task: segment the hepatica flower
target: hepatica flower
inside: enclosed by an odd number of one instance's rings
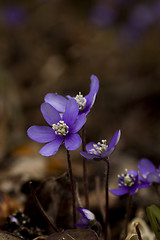
[[[148,159],[144,158],[140,160],[138,164],[138,168],[140,176],[140,178],[141,182],[147,185],[147,183],[149,187],[153,181],[154,182],[160,183],[160,165],[158,169],[156,169],[155,165]]]
[[[132,195],[137,192],[137,191],[139,187],[139,176],[137,172],[133,170],[127,171],[126,169],[125,173],[124,173],[120,175],[118,175],[118,188],[116,189],[111,189],[109,190],[112,194],[117,195],[123,195],[127,193],[130,193],[128,194]]]
[[[107,158],[114,150],[119,141],[121,133],[121,131],[120,130],[116,131],[111,140],[108,146],[106,140],[102,140],[102,141],[97,143],[91,142],[86,145],[86,152],[81,151],[80,154],[88,160],[90,161],[94,160],[98,160]]]
[[[52,105],[58,112],[64,113],[65,109],[68,99],[75,99],[79,106],[79,115],[84,114],[82,113],[88,114],[95,101],[96,96],[99,89],[99,82],[98,78],[94,75],[91,75],[90,79],[91,79],[90,91],[88,95],[84,96],[83,95],[80,91],[75,97],[70,97],[72,96],[68,95],[65,97],[62,96],[57,94],[58,93],[49,93],[45,96],[44,101]]]
[[[45,156],[55,155],[63,141],[67,150],[74,150],[81,146],[81,140],[80,135],[76,133],[82,128],[86,121],[86,116],[87,115],[83,114],[80,116],[78,116],[79,111],[79,107],[77,103],[74,99],[71,99],[67,101],[64,114],[62,115],[52,106],[48,103],[42,103],[41,107],[41,111],[45,120],[51,126],[32,126],[27,130],[28,135],[31,139],[40,143],[48,143],[42,147],[40,151],[41,154]]]
[[[79,219],[77,224],[75,225],[81,227],[86,227],[93,226],[96,221],[95,215],[89,210],[81,207],[78,207],[78,211],[81,213],[82,217],[82,218]]]

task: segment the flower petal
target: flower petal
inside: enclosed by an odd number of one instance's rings
[[[59,114],[57,110],[48,103],[42,103],[41,106],[41,111],[45,120],[46,120],[48,124],[52,126],[55,122],[56,123],[61,119]]]
[[[44,101],[50,104],[59,112],[65,112],[66,102],[67,104],[67,99],[64,97],[56,93],[49,93],[45,96],[44,100],[46,100]]]
[[[121,131],[119,130],[117,130],[114,134],[110,142],[108,148],[108,152],[111,148],[112,149],[114,150],[115,147],[118,143],[121,135]]]
[[[47,126],[31,126],[27,131],[28,136],[33,140],[40,143],[45,143],[49,142],[53,140],[57,137],[54,132],[52,128]]]
[[[95,156],[96,155],[85,152],[81,151],[79,152],[81,156],[82,156],[88,160],[90,160],[88,161],[94,160]]]
[[[118,196],[119,195],[123,195],[129,192],[129,188],[127,187],[120,187],[122,188],[112,189],[108,190],[113,194]]]
[[[96,153],[97,152],[95,148],[92,146],[97,143],[94,142],[91,142],[87,144],[86,147],[86,151],[90,154],[91,154],[90,151],[91,149],[95,149]]]
[[[70,134],[66,136],[65,139],[65,146],[67,150],[75,150],[80,147],[82,141],[79,135],[80,134]]]
[[[63,141],[63,137],[58,137],[58,138],[51,142],[45,145],[44,144],[44,148],[43,146],[40,151],[39,150],[40,154],[42,154],[44,156],[50,156],[55,155]]]
[[[72,126],[71,125],[70,132],[72,133],[76,133],[77,132],[82,128],[86,121],[86,116],[87,115],[83,114],[82,115],[81,114]]]
[[[154,172],[150,173],[149,173],[147,177],[148,182],[150,183],[157,182],[155,183],[160,183],[160,177],[158,172],[152,173]]]
[[[148,159],[146,158],[144,158],[140,160],[138,164],[138,169],[143,176],[147,176],[148,174],[152,172],[156,172],[156,168],[152,162]]]
[[[138,182],[134,184],[133,187],[130,188],[130,193],[129,191],[130,195],[132,195],[138,191],[139,186]]]
[[[98,78],[94,75],[91,75],[90,80],[91,78],[90,90],[89,94],[85,96],[86,100],[87,100],[86,105],[84,109],[85,110],[80,111],[83,113],[87,113],[86,114],[90,111],[90,109],[93,105],[95,101],[96,96],[99,89],[99,82]]]
[[[63,118],[64,122],[69,126],[72,126],[75,121],[76,121],[79,111],[79,106],[75,99],[69,99],[67,102],[65,112],[63,116]]]

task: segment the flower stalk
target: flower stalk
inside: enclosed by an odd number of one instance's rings
[[[131,196],[129,192],[128,195],[128,200],[126,212],[125,225],[125,229],[124,234],[125,232],[124,239],[127,237],[128,231],[128,225],[130,218],[131,213],[132,201],[132,194]]]
[[[109,183],[109,173],[110,167],[109,160],[108,158],[104,158],[104,160],[106,164],[106,169],[105,176],[106,174],[105,178],[106,176],[105,189],[106,190],[105,197],[105,202],[106,200],[105,206],[106,204],[105,209],[105,217],[104,232],[104,239],[107,240],[108,238],[108,232],[109,216],[109,196],[108,198],[109,194],[108,195],[109,189],[108,187]]]
[[[83,180],[84,190],[85,202],[85,206],[88,210],[89,208],[89,203],[88,188],[88,182],[87,171],[86,160],[83,156]],[[86,131],[85,124],[82,128],[82,151],[85,151],[86,139]]]
[[[75,186],[73,177],[72,166],[70,155],[69,149],[68,151],[67,149],[67,154],[68,170],[70,178],[71,189],[72,197],[72,203],[73,219],[73,228],[75,228],[76,218],[76,201]]]

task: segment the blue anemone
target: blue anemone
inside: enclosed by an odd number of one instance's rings
[[[79,115],[84,114],[82,113],[88,114],[95,101],[96,96],[99,89],[99,82],[98,78],[94,75],[91,75],[90,79],[91,79],[90,91],[88,95],[84,96],[79,92],[75,97],[70,97],[72,96],[68,95],[65,97],[62,96],[56,93],[49,93],[45,96],[44,101],[52,105],[58,112],[64,113],[65,109],[68,99],[75,99],[79,106]]]
[[[32,126],[28,129],[27,133],[30,138],[35,141],[42,143],[48,143],[42,147],[40,151],[41,154],[45,156],[55,155],[63,141],[67,150],[74,150],[81,146],[81,140],[80,135],[76,133],[82,128],[86,121],[86,115],[84,114],[78,116],[79,111],[79,107],[77,103],[74,99],[71,99],[67,101],[65,111],[63,115],[60,115],[58,111],[52,106],[48,103],[42,103],[41,107],[41,111],[45,120],[51,126]]]

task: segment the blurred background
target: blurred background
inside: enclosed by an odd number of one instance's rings
[[[9,1],[0,1],[0,162],[6,161],[6,157],[28,154],[32,155],[40,149],[41,145],[33,142],[26,134],[27,129],[32,125],[41,125],[46,124],[40,111],[40,105],[44,100],[44,96],[50,92],[56,92],[64,96],[68,94],[75,96],[79,91],[84,95],[88,94],[90,87],[90,77],[93,73],[99,78],[100,86],[96,101],[87,118],[87,141],[98,141],[105,138],[109,141],[116,130],[121,128],[122,136],[117,151],[114,155],[113,162],[123,165],[123,161],[128,164],[129,159],[138,160],[143,157],[149,158],[158,165],[160,157],[160,32],[160,2],[156,0],[145,0],[140,1],[132,0],[90,0],[86,1],[60,0],[38,0],[26,1],[15,0]]]
[[[66,170],[66,152],[62,146],[56,155],[48,158],[41,156],[38,152],[43,145],[32,141],[27,135],[27,129],[33,125],[47,125],[40,111],[40,106],[48,92],[74,96],[80,92],[85,96],[90,91],[90,77],[93,73],[99,78],[100,86],[95,103],[87,117],[86,130],[86,142],[92,141],[97,142],[104,138],[110,141],[115,131],[121,129],[122,135],[119,143],[111,158],[110,188],[117,187],[117,174],[123,172],[125,168],[136,170],[139,159],[148,158],[158,166],[160,162],[160,0],[89,0],[85,1],[77,0],[11,0],[0,0],[0,167],[0,190],[10,193],[21,205],[25,200],[23,192],[27,193],[22,186],[31,179],[43,180],[47,176],[58,176]],[[95,182],[93,177],[97,176],[104,182],[104,163],[87,163],[89,179],[91,180],[89,184],[91,205],[91,209],[96,206],[99,193],[95,194],[96,187],[102,195],[102,204],[105,204],[105,194],[103,186],[95,187]],[[74,174],[81,182],[82,170],[82,159],[78,153],[79,149],[72,153],[74,169]],[[140,190],[140,203],[137,199],[136,206],[146,206],[159,200],[155,200],[153,192],[149,194]],[[110,208],[117,207],[111,220],[116,227],[114,215],[119,216],[117,209],[119,205],[118,198],[110,195]],[[83,190],[80,184],[80,191],[83,199]],[[13,211],[9,211],[3,215],[7,216]]]

